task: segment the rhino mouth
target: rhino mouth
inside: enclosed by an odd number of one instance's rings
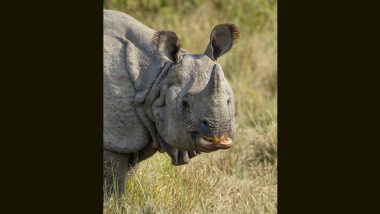
[[[202,152],[208,153],[214,151],[221,149],[228,149],[232,146],[232,142],[231,138],[227,135],[217,136],[212,136],[200,135],[199,132],[191,132],[191,137],[196,140],[195,141],[197,151]]]
[[[201,135],[199,132],[194,131],[190,132],[190,136],[194,143],[194,150],[190,151],[186,151],[175,148],[169,144],[164,141],[162,137],[158,133],[157,138],[160,145],[159,152],[166,152],[171,158],[173,165],[182,165],[186,164],[194,157],[203,152],[208,153],[221,149],[228,149],[232,146],[232,142],[231,138],[227,135],[217,136]]]

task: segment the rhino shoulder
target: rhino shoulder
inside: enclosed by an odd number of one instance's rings
[[[143,24],[128,14],[117,11],[109,10],[104,10],[103,30],[105,35],[113,36],[118,38],[122,40],[127,40],[139,49],[149,55],[154,54],[154,50],[151,44],[151,41],[155,32],[156,31],[147,26]]]
[[[155,66],[151,51],[148,46],[149,36],[154,31],[146,27],[133,18],[126,14],[115,11],[104,11],[104,30],[103,65],[104,109],[104,148],[117,152],[128,153],[137,152],[146,146],[150,141],[150,136],[144,125],[141,122],[136,112],[134,102],[137,91],[144,89],[144,84],[149,78],[149,73],[153,71]],[[138,41],[139,36],[142,39]]]

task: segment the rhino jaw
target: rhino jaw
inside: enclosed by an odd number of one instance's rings
[[[158,133],[157,138],[158,136],[158,141],[160,145],[160,152],[166,152],[169,156],[171,158],[172,164],[176,166],[188,164],[191,158],[195,157],[198,154],[200,154],[200,152],[192,151],[183,151],[176,148],[175,148],[163,140],[163,139]]]

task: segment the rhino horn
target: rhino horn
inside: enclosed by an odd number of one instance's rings
[[[216,64],[215,64],[212,70],[209,81],[205,89],[205,91],[213,96],[217,96],[221,90],[221,78],[222,80],[221,74]]]

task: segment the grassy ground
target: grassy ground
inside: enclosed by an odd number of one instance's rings
[[[158,30],[174,30],[181,39],[181,47],[192,53],[202,53],[207,45],[210,32],[216,24],[226,22],[235,23],[240,29],[240,38],[231,52],[218,59],[234,91],[237,124],[238,125],[235,143],[231,149],[198,156],[185,166],[175,167],[171,165],[169,157],[164,154],[157,154],[146,161],[142,162],[127,185],[126,195],[120,207],[112,200],[104,202],[104,213],[277,213],[277,1],[251,0],[180,0],[176,1],[160,0],[122,1],[118,0],[105,0],[104,8],[117,10],[126,12],[152,28]]]

